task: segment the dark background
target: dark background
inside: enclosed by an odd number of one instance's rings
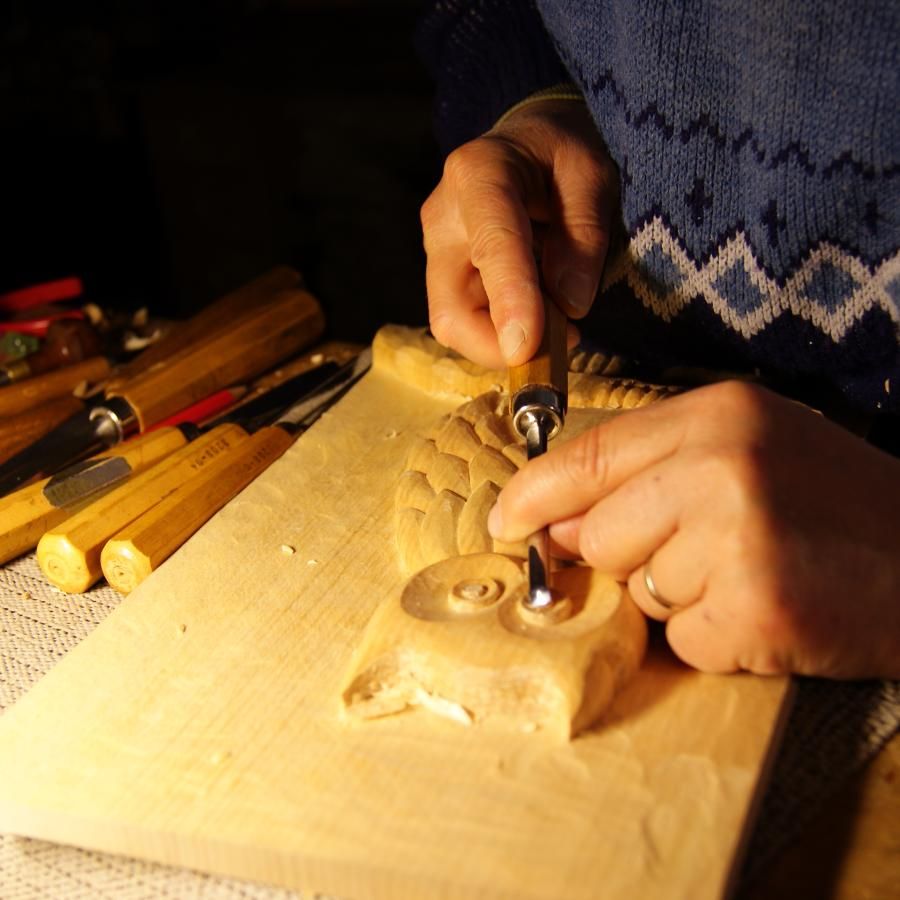
[[[325,307],[332,336],[364,341],[385,321],[425,323],[426,313],[418,208],[439,176],[439,159],[431,134],[431,86],[413,50],[412,36],[419,5],[411,0],[165,0],[161,2],[50,2],[21,0],[0,7],[0,206],[6,235],[0,245],[0,291],[74,273],[84,277],[91,300],[119,308],[147,306],[157,315],[184,316],[277,263],[296,266]]]

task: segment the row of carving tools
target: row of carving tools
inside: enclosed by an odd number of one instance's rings
[[[324,317],[318,302],[302,288],[297,273],[278,268],[218,301],[108,376],[79,412],[0,466],[4,496],[0,500],[0,564],[37,547],[37,559],[48,581],[67,592],[83,592],[104,575],[113,587],[127,594],[156,568],[207,520],[285,451],[368,367],[368,355],[347,344],[325,344],[315,352],[296,355],[322,337]],[[220,399],[224,390],[234,405],[223,412]]]

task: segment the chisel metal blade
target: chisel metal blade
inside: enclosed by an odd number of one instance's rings
[[[290,378],[273,388],[239,405],[204,427],[205,431],[224,423],[236,423],[251,432],[266,424],[299,398],[313,395],[328,385],[341,369],[340,365],[332,360],[324,363]]]
[[[344,364],[327,385],[323,385],[315,394],[308,398],[302,399],[279,417],[274,423],[293,433],[301,433],[306,430],[354,386],[370,370],[372,359],[371,348],[365,348],[358,356]]]
[[[545,298],[544,307],[545,325],[541,343],[534,357],[528,362],[510,369],[509,374],[513,428],[525,439],[528,461],[546,453],[548,442],[563,428],[567,407],[568,374],[566,346],[566,316],[549,298]],[[547,610],[555,604],[550,582],[552,577],[549,532],[545,526],[528,539],[528,567],[529,591],[522,603],[531,610]]]
[[[529,608],[536,610],[544,609],[552,604],[553,598],[549,583],[551,567],[549,529],[544,526],[528,538],[528,566],[529,588],[526,604]],[[527,459],[531,460],[546,452],[548,443],[548,435],[553,425],[550,415],[537,411],[530,411],[527,415],[527,423],[525,432]]]
[[[118,442],[135,428],[134,416],[129,405],[120,398],[115,398],[76,414],[12,457],[0,467],[0,497],[22,486],[35,477],[48,477],[62,468],[103,450]]]

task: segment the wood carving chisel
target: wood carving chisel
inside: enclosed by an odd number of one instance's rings
[[[104,402],[71,418],[0,467],[0,494],[6,493],[37,475],[49,475],[70,463],[117,443],[136,430],[142,431],[182,408],[227,386],[249,380],[317,339],[324,329],[324,317],[318,302],[307,291],[289,290],[278,293],[261,307],[236,317],[227,328],[217,330],[207,339],[198,340],[165,359],[143,370],[128,381],[106,389]]]
[[[102,398],[81,400],[72,394],[42,404],[34,410],[0,420],[0,463],[4,463],[26,446],[33,454],[36,448],[40,450],[40,439],[68,421],[80,411],[89,411],[102,402]],[[239,387],[221,391],[183,409],[147,430],[144,434],[149,434],[153,429],[182,424],[194,428],[184,433],[192,438],[198,434],[197,424],[234,404],[246,389]],[[22,487],[18,487],[5,496],[13,496]],[[62,474],[74,464],[57,473]],[[34,460],[33,464],[37,466],[40,460]]]
[[[151,504],[165,497],[187,477],[247,438],[246,431],[235,425],[222,425],[176,451],[150,468],[86,506],[43,534],[37,545],[36,555],[39,566],[50,583],[68,593],[82,593],[97,581],[101,574],[100,553],[105,542],[110,536],[142,514]]]
[[[534,357],[526,363],[509,369],[509,380],[514,430],[525,440],[528,461],[546,452],[548,443],[562,429],[567,411],[568,377],[568,363],[566,337],[567,320],[561,310],[549,299],[544,300],[544,328],[542,341]],[[545,526],[528,539],[528,566],[529,588],[525,603],[530,609],[539,610],[550,608],[554,601],[551,588],[551,565],[548,530]]]
[[[229,456],[250,440],[249,428],[256,428],[261,414],[270,422],[285,408],[283,401],[276,412],[268,395],[262,395],[250,410],[234,422],[229,414],[211,424],[192,443],[55,526],[42,536],[37,546],[37,560],[47,579],[65,592],[78,593],[88,589],[101,575],[101,550],[112,536],[164,500],[213,464],[221,457]],[[351,369],[329,375],[314,369],[297,378],[305,384],[325,378],[315,390],[306,393],[305,403],[319,404],[345,383]],[[173,516],[173,527],[184,528],[190,520],[190,509],[179,507]],[[298,391],[294,382],[293,402],[305,395]],[[210,496],[222,488],[218,485],[210,485]],[[253,445],[262,454],[266,453],[256,440]]]
[[[71,393],[45,402],[27,411],[11,416],[0,418],[0,464],[5,463],[24,448],[33,446],[42,437],[78,413],[98,404],[92,397],[82,399]],[[158,428],[185,422],[200,423],[237,403],[247,392],[246,386],[236,386],[218,392],[203,400],[188,407],[152,426]]]
[[[105,379],[110,373],[110,362],[104,357],[92,357],[81,362],[34,377],[20,383],[0,387],[0,416],[5,417],[13,416],[30,411],[51,400],[71,395],[78,386],[86,383],[92,385]]]
[[[0,499],[0,565],[34,548],[44,533],[92,501],[186,444],[188,437],[186,430],[172,427],[155,430],[109,449],[99,456],[80,462],[53,476],[20,489]]]
[[[51,371],[73,365],[101,354],[103,342],[100,336],[89,323],[80,319],[57,319],[50,323],[44,342],[40,349],[14,362],[0,366],[0,385],[7,385],[32,378]]]
[[[187,481],[160,503],[155,505],[109,540],[101,554],[102,569],[111,587],[127,594],[157,568],[213,515],[249,484],[276,459],[325,412],[329,409],[365,374],[371,363],[371,351],[366,349],[353,361],[342,367],[344,377],[335,379],[330,387],[294,405],[271,425],[261,428],[239,446]]]
[[[302,287],[302,279],[299,273],[290,267],[278,266],[213,302],[185,322],[181,322],[158,341],[116,371],[109,380],[109,388],[112,393],[120,386],[126,384],[140,374],[163,363],[172,356],[198,342],[207,340],[211,335],[220,330],[233,327],[242,316],[269,303],[277,294]]]
[[[278,386],[287,380],[325,363],[333,362],[340,365],[356,358],[364,349],[364,345],[340,341],[326,341],[303,354],[282,364],[253,382],[249,393],[242,403],[248,402],[257,396]]]
[[[271,397],[271,392],[259,396],[243,415],[233,412],[199,430],[196,424],[206,402],[192,406],[196,416],[177,422],[169,420],[173,426],[155,426],[146,433],[108,450],[99,456],[73,465],[52,477],[20,489],[0,499],[0,564],[36,546],[42,535],[109,491],[120,486],[136,474],[217,425],[232,421],[247,431],[257,417],[283,409],[300,398],[314,395],[320,388],[326,390],[339,369],[338,364],[324,364],[308,370],[292,380],[290,398]]]

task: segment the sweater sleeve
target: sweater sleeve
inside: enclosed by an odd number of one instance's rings
[[[420,20],[416,34],[416,48],[436,83],[434,118],[437,139],[444,153],[488,130],[508,108],[534,92],[569,80],[569,75],[559,58],[532,0],[432,0],[430,8]]]

